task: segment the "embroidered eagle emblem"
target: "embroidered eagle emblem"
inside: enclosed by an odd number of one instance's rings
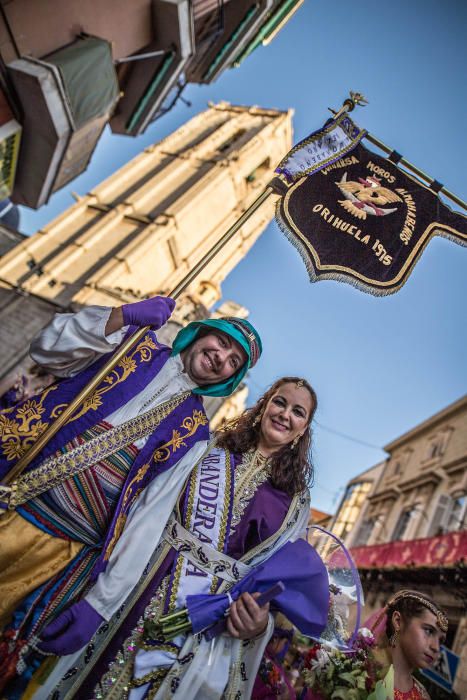
[[[349,213],[360,219],[365,220],[367,215],[384,216],[397,211],[397,207],[385,209],[381,208],[386,204],[398,202],[402,202],[402,199],[390,189],[381,185],[381,180],[375,176],[370,176],[365,179],[359,177],[357,181],[347,181],[347,173],[345,173],[340,181],[335,183],[346,199],[337,202]]]

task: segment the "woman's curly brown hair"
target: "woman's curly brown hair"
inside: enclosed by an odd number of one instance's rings
[[[317,407],[317,399],[315,391],[307,381],[299,377],[283,377],[274,383],[271,387],[258,401],[255,405],[218,432],[217,437],[217,445],[234,453],[241,454],[257,447],[260,433],[260,419],[265,408],[269,401],[283,384],[299,384],[306,388],[312,398],[312,407],[307,428],[294,447],[288,444],[272,455],[270,460],[271,470],[271,480],[274,487],[285,492],[290,495],[294,495],[303,491],[313,483],[313,468],[311,456],[311,445],[312,439],[311,422]]]

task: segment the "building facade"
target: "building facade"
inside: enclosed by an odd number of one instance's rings
[[[334,520],[336,535],[339,528],[346,544],[350,548],[360,572],[365,593],[366,617],[383,606],[394,592],[402,588],[417,589],[433,597],[447,612],[450,622],[446,645],[460,656],[454,689],[462,699],[467,696],[467,576],[465,565],[467,558],[467,395],[385,446],[388,456],[387,460],[352,480]],[[365,494],[357,504],[357,493]]]
[[[436,536],[455,530],[467,529],[467,397],[464,397],[394,441],[384,447],[389,455],[374,493],[370,496],[365,525],[369,533],[366,544],[372,545],[390,541],[403,541]]]
[[[259,194],[271,177],[273,168],[290,146],[292,138],[291,113],[257,108],[236,107],[224,103],[210,107],[163,140],[145,150],[37,233],[21,242],[0,258],[0,341],[2,356],[0,394],[12,383],[12,377],[28,365],[28,348],[31,338],[59,311],[73,310],[89,304],[117,305],[160,293],[168,294]],[[251,218],[190,286],[181,302],[178,323],[204,316],[221,297],[221,283],[253,245],[273,217],[273,201],[268,201]]]
[[[346,487],[345,491],[331,525],[333,533],[346,542],[347,546],[353,546],[360,540],[365,541],[365,528],[363,525],[367,520],[366,516],[369,505],[368,499],[375,489],[384,467],[384,463],[380,463],[362,473],[350,480]]]

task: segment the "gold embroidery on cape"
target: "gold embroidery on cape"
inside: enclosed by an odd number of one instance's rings
[[[181,426],[187,430],[186,434],[182,436],[178,430],[174,430],[172,434],[172,439],[156,450],[151,461],[158,462],[164,462],[171,456],[171,446],[174,452],[182,446],[186,446],[185,439],[190,437],[197,431],[199,427],[208,424],[207,418],[203,412],[195,409],[192,417],[188,416],[183,420]],[[108,560],[115,545],[123,530],[127,517],[122,511],[127,505],[131,506],[139,495],[142,489],[138,489],[131,497],[131,502],[129,501],[130,497],[129,491],[132,485],[141,481],[151,464],[147,463],[141,467],[134,478],[127,487],[120,514],[117,519],[115,526],[114,533],[105,552],[104,560]]]
[[[177,598],[177,594],[178,590],[183,567],[184,563],[184,558],[181,556],[179,556],[177,561],[173,578],[173,582],[169,602],[167,609],[167,613],[171,613],[176,610]]]
[[[170,576],[166,576],[162,581],[156,594],[152,597],[143,614],[138,620],[129,637],[125,639],[115,657],[110,663],[107,671],[102,675],[94,690],[91,700],[127,700],[133,675],[135,654],[139,648],[145,648],[142,642],[144,624],[146,620],[157,621],[162,611]],[[168,552],[165,551],[157,561],[158,567]],[[131,609],[131,604],[127,607]]]
[[[256,491],[270,476],[270,468],[266,459],[256,451],[251,450],[244,454],[242,461],[236,468],[234,473],[235,487],[235,491],[231,524],[232,531],[236,529],[241,519],[247,506],[253,497]]]
[[[114,369],[103,379],[103,386],[95,390],[93,394],[85,400],[79,412],[69,419],[68,424],[85,415],[90,410],[95,410],[102,405],[102,396],[119,384],[125,381],[137,368],[137,360],[134,358],[139,351],[140,355],[139,362],[148,362],[153,356],[152,350],[156,350],[157,346],[153,339],[148,334],[129,355],[125,355],[118,363]],[[60,408],[63,410],[67,404],[55,408]]]
[[[167,608],[168,613],[174,612],[176,610],[177,594],[184,561],[183,557],[178,555],[172,584],[170,597]],[[189,479],[189,492],[185,522],[189,523],[191,520],[193,509],[194,499],[196,491],[197,478],[199,469],[202,463],[200,459],[192,471],[191,476]]]
[[[43,421],[41,417],[45,411],[43,402],[50,392],[57,389],[56,384],[45,390],[38,399],[29,399],[18,408],[14,407],[4,410],[0,416],[0,436],[2,452],[8,461],[19,459],[39,437],[47,429],[49,422]],[[149,334],[143,339],[129,355],[124,356],[110,374],[105,377],[103,381],[104,386],[99,387],[83,404],[81,408],[67,423],[73,422],[91,410],[95,410],[102,405],[102,395],[106,393],[127,379],[129,375],[136,371],[138,361],[135,356],[140,353],[139,362],[148,362],[157,348],[156,344]],[[50,418],[55,420],[69,404],[64,403],[56,406],[51,411]]]
[[[194,410],[192,417],[186,417],[180,426],[187,431],[183,436],[179,430],[173,430],[172,439],[157,449],[153,456],[153,461],[157,463],[164,462],[170,457],[172,452],[174,453],[182,446],[186,447],[185,440],[193,435],[197,431],[199,427],[207,424],[208,422],[207,418],[203,411],[198,410]]]
[[[50,423],[41,420],[45,410],[43,403],[49,393],[57,389],[57,385],[54,385],[44,390],[38,399],[30,399],[25,402],[19,407],[14,407],[4,410],[0,415],[0,438],[2,451],[7,460],[10,461],[21,458],[29,448],[44,432]]]
[[[38,467],[20,477],[17,481],[13,482],[15,489],[6,500],[10,509],[31,499],[57,486],[121,449],[152,432],[182,403],[189,397],[190,391],[178,395],[131,419],[120,425],[116,426],[73,448],[68,451],[48,458]]]
[[[193,469],[191,476],[189,480],[189,493],[186,512],[185,521],[187,523],[191,522],[195,494],[199,464]],[[182,522],[181,516],[179,511],[178,521]]]
[[[161,669],[160,668],[150,671],[143,676],[136,678],[132,679],[129,685],[130,688],[136,688],[146,684],[151,681],[160,682],[164,679],[168,672],[170,666],[166,666]]]
[[[225,449],[225,495],[224,504],[220,527],[219,538],[220,548],[224,549],[226,535],[227,523],[229,512],[229,506],[231,487],[231,454]]]

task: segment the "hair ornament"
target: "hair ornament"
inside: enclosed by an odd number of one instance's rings
[[[438,627],[445,633],[448,631],[448,619],[444,612],[439,609],[435,604],[423,597],[423,596],[409,590],[401,590],[396,593],[388,602],[387,606],[389,607],[394,605],[401,600],[406,599],[411,599],[417,601],[435,615]]]

